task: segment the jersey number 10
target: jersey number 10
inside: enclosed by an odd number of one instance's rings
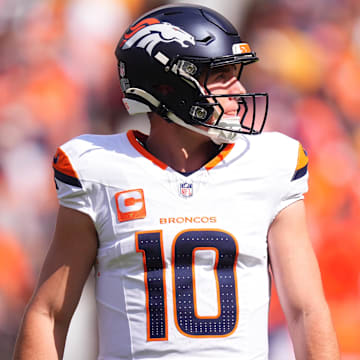
[[[174,316],[177,329],[184,335],[192,337],[215,337],[228,336],[236,330],[238,315],[236,275],[236,262],[238,251],[237,242],[233,236],[221,230],[203,229],[182,231],[175,238],[172,245],[172,269],[174,308]],[[136,249],[143,254],[146,297],[147,323],[147,341],[162,340],[167,340],[168,336],[167,315],[167,304],[164,257],[162,238],[162,231],[152,231],[150,232],[137,232],[136,237]],[[215,250],[216,257],[214,269],[217,290],[218,308],[218,314],[214,316],[200,316],[197,311],[196,302],[195,279],[195,253],[199,250]]]

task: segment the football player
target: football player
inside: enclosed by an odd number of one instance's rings
[[[38,286],[26,312],[17,344],[15,359],[58,359],[62,357],[68,327],[90,270],[95,266],[99,343],[98,360],[148,359],[268,359],[268,311],[270,295],[269,267],[272,272],[289,328],[297,359],[339,360],[336,338],[323,292],[319,270],[306,228],[303,194],[307,191],[307,175],[308,157],[299,142],[279,133],[262,133],[268,109],[267,93],[248,93],[240,81],[243,68],[258,60],[248,43],[241,39],[233,26],[217,12],[200,6],[166,6],[149,12],[133,23],[123,35],[116,49],[123,102],[130,114],[149,113],[151,127],[149,136],[136,131],[112,135],[82,135],[59,147],[54,158],[55,179],[60,206],[54,238],[43,267]]]

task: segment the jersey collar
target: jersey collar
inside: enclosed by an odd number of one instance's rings
[[[126,135],[128,139],[131,144],[138,152],[158,166],[164,170],[169,166],[157,158],[146,149],[143,144],[144,144],[147,138],[147,135],[142,133],[137,130],[129,130]],[[235,144],[231,143],[229,144],[225,144],[224,148],[212,159],[204,165],[204,168],[209,171],[223,161],[224,159],[230,152],[233,148]]]

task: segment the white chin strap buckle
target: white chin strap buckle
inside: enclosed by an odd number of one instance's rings
[[[230,117],[222,118],[217,125],[226,129],[233,130],[231,131],[227,131],[219,129],[213,128],[208,128],[208,135],[214,142],[218,144],[225,143],[231,143],[236,141],[236,139],[242,134],[233,132],[234,131],[240,131],[242,128],[240,124],[240,117]]]

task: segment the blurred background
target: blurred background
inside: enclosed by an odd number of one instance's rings
[[[145,118],[128,118],[121,104],[114,49],[122,33],[135,18],[145,11],[172,1],[138,0],[0,0],[0,359],[10,359],[22,314],[32,292],[53,231],[58,204],[51,169],[52,157],[58,145],[81,133],[114,133],[130,128],[148,129]],[[321,268],[326,296],[329,302],[341,349],[343,360],[360,360],[360,31],[360,2],[356,0],[227,0],[187,1],[200,3],[218,10],[230,19],[260,58],[260,62],[247,68],[242,80],[248,90],[267,91],[270,95],[270,113],[266,130],[283,132],[300,140],[310,155],[310,190],[306,197],[310,232]],[[94,359],[95,350],[93,301],[91,295],[93,284],[90,277],[71,327],[64,359]],[[294,360],[283,316],[276,295],[271,304],[270,328],[271,360]]]

